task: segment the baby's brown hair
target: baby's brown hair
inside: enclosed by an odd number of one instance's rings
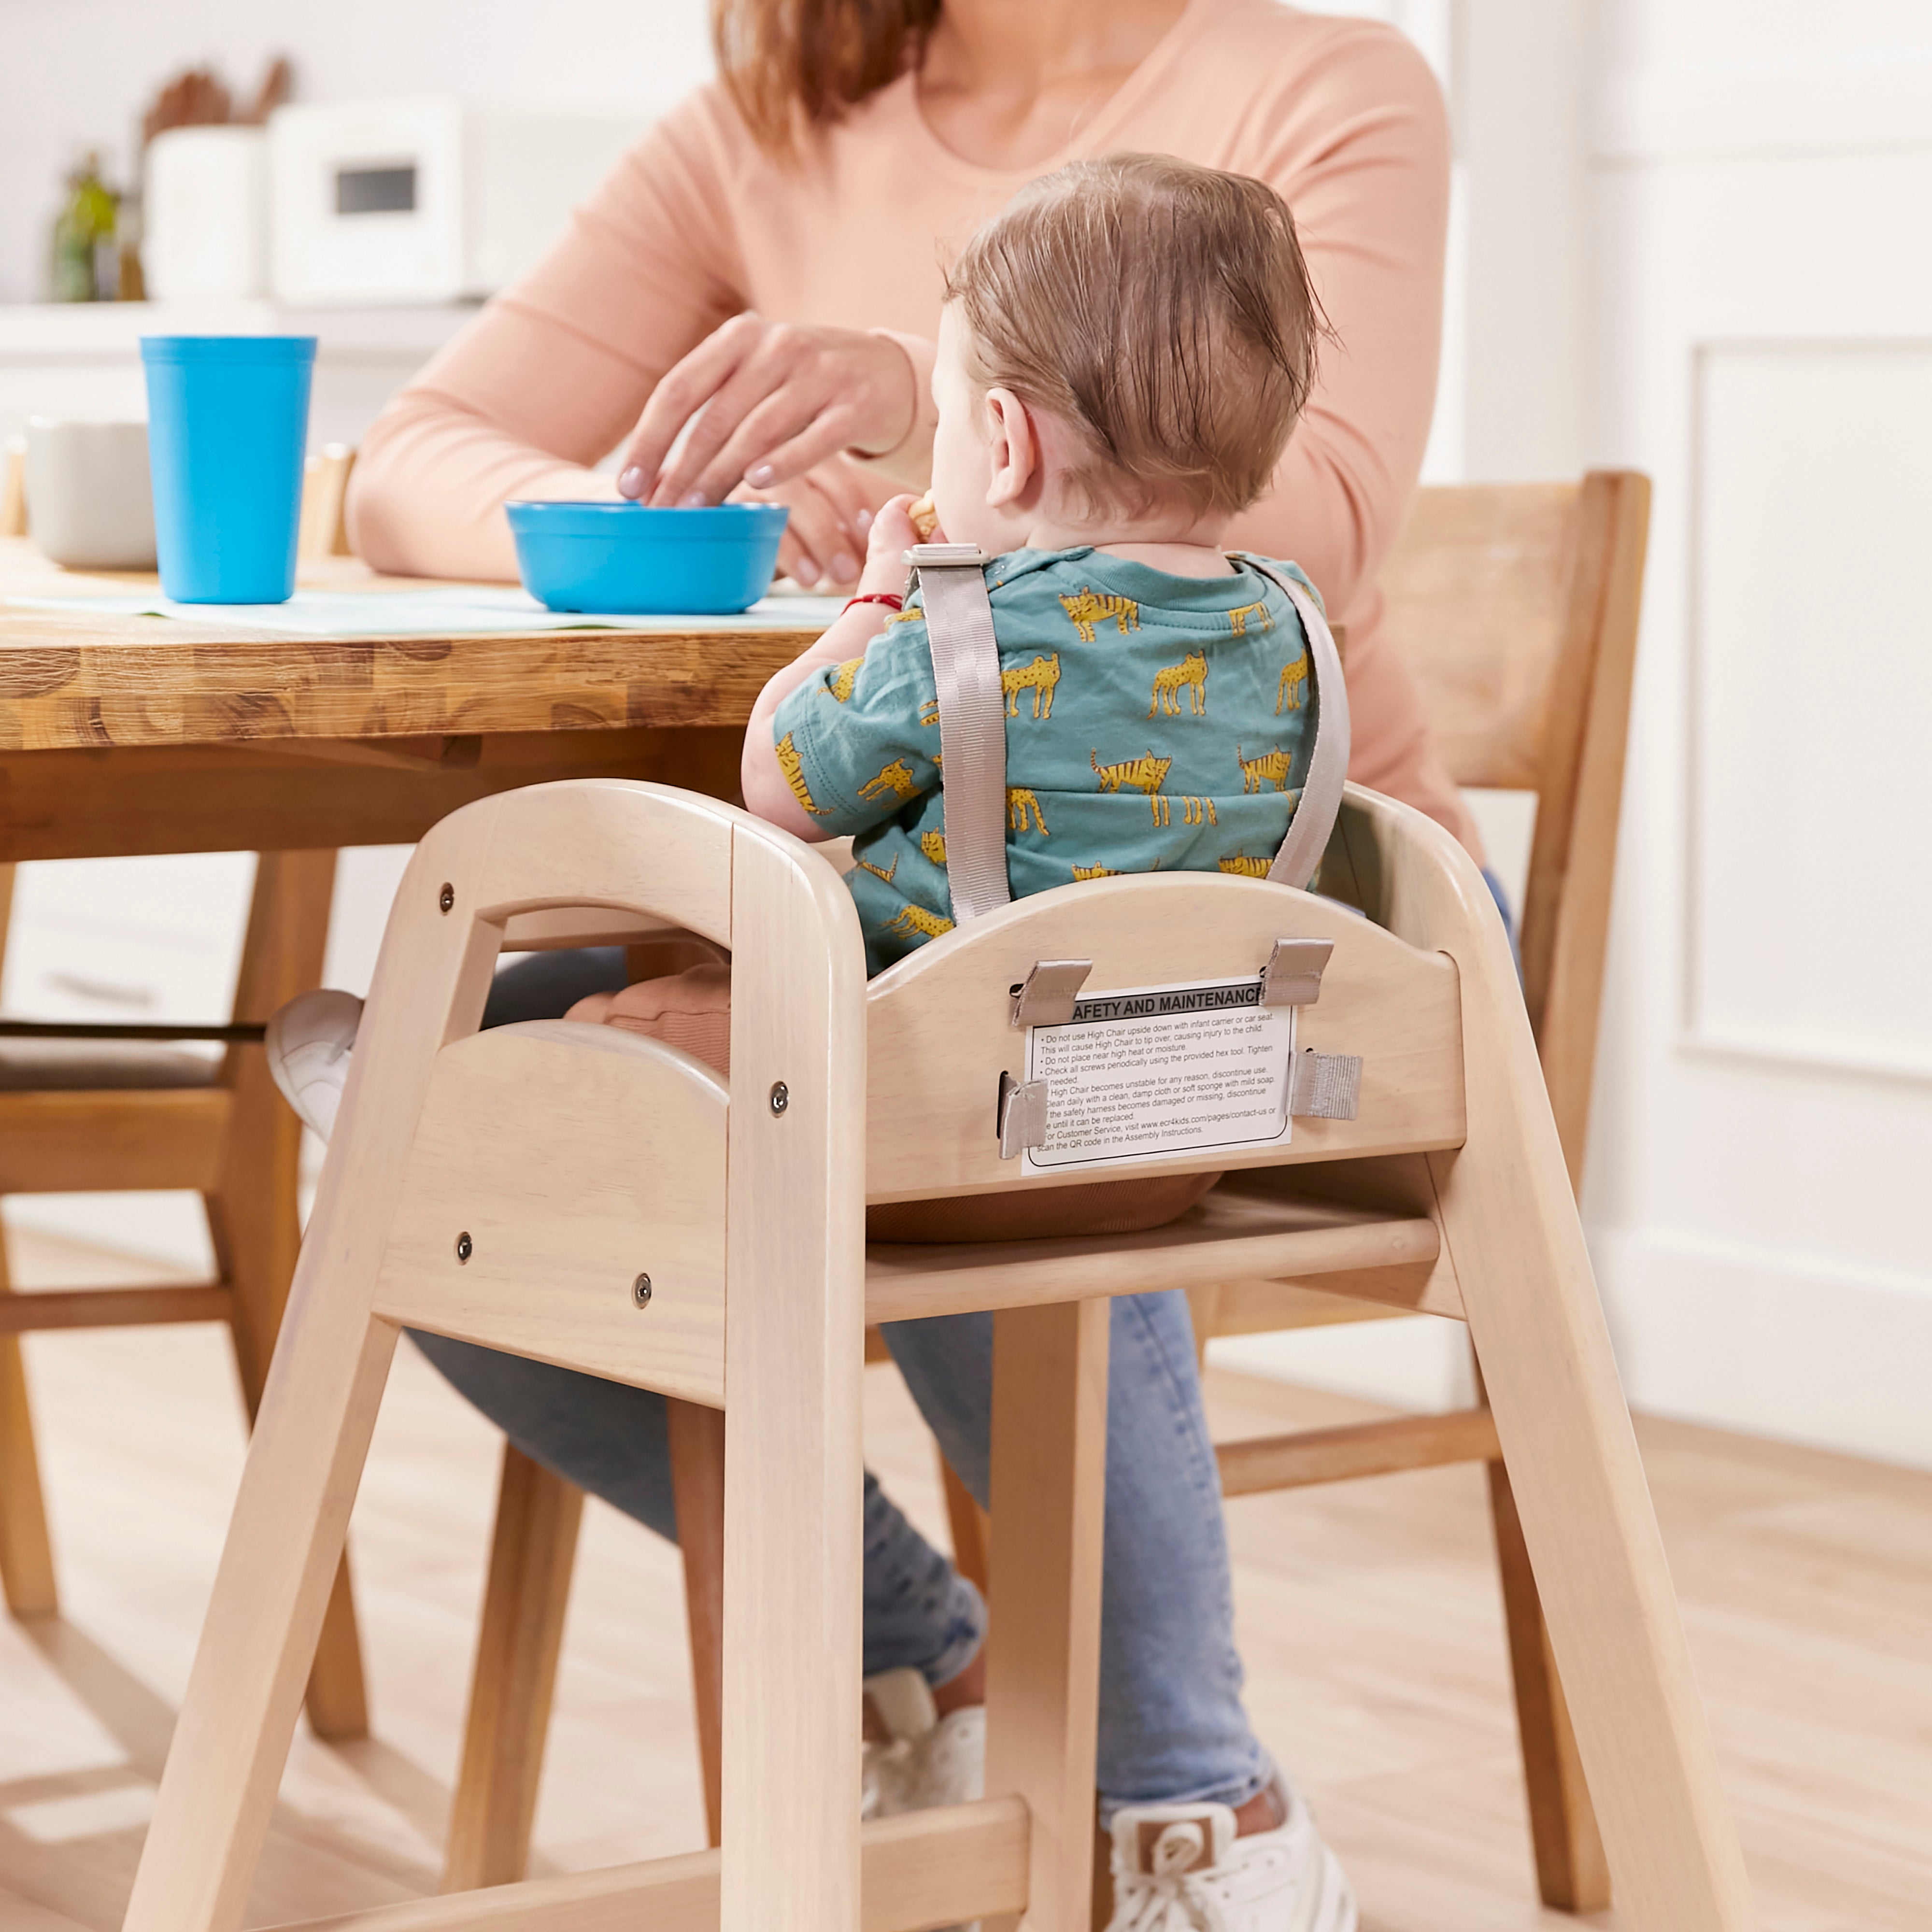
[[[949,277],[946,294],[969,327],[974,374],[988,387],[1004,387],[1074,427],[1089,452],[1066,481],[1091,510],[1118,506],[1140,511],[1176,498],[1205,514],[1242,510],[1265,492],[1313,383],[1318,338],[1327,332],[1286,203],[1264,182],[1164,157],[1124,153],[1072,164],[1033,183],[974,236]]]

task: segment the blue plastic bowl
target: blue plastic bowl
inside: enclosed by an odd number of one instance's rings
[[[730,504],[694,508],[648,508],[626,502],[512,502],[507,506],[523,584],[530,593],[554,610],[645,614],[724,614],[742,611],[765,594],[772,578],[788,510],[780,504]]]

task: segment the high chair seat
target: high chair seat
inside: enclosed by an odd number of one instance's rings
[[[1268,881],[1180,876],[1083,884],[1006,905],[867,983],[855,910],[836,873],[805,845],[730,807],[661,787],[610,781],[537,788],[466,807],[422,842],[399,891],[128,1913],[128,1932],[236,1932],[394,1347],[408,1324],[665,1391],[699,1416],[724,1406],[723,1838],[718,1852],[416,1904],[332,1924],[584,1931],[626,1920],[736,1932],[891,1932],[1023,1912],[1030,1932],[1076,1932],[1090,1910],[1109,1294],[1172,1284],[1177,1271],[1311,1282],[1462,1314],[1480,1357],[1628,1926],[1646,1932],[1744,1932],[1750,1905],[1504,933],[1474,868],[1442,829],[1390,801],[1352,793],[1324,867],[1348,875],[1367,920]],[[1168,1229],[1080,1242],[865,1251],[867,1202],[1052,1185],[1000,1156],[995,1096],[1026,1060],[1008,988],[1041,959],[1089,960],[1096,988],[1154,986],[1258,972],[1280,939],[1332,939],[1320,1000],[1304,1012],[1310,1046],[1363,1058],[1358,1118],[1296,1121],[1288,1141],[1213,1150],[1236,1178]],[[986,1801],[860,1828],[860,1417],[867,1316],[993,1310],[993,1569]],[[498,951],[533,922],[558,944],[633,936],[640,916],[688,927],[732,953],[730,1082],[657,1042],[565,1022],[476,1031]],[[1330,1178],[1394,1162],[1423,1190],[1390,1211]],[[1199,1152],[1095,1165],[1094,1178],[1186,1172]],[[1244,1190],[1241,1169],[1306,1184]]]

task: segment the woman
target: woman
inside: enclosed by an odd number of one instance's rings
[[[620,446],[622,494],[671,504],[761,491],[792,506],[784,563],[801,583],[848,584],[873,508],[901,489],[923,488],[932,426],[928,382],[946,253],[1025,181],[1079,154],[1151,149],[1268,179],[1288,200],[1336,340],[1270,497],[1238,527],[1240,545],[1301,562],[1347,628],[1355,778],[1412,802],[1471,840],[1456,792],[1430,753],[1415,692],[1382,631],[1375,572],[1407,508],[1426,436],[1436,365],[1449,152],[1440,95],[1418,55],[1384,27],[1294,13],[1268,0],[716,0],[721,82],[694,94],[638,146],[541,268],[494,304],[397,400],[367,440],[350,508],[356,548],[381,569],[466,578],[513,574],[506,499],[609,495],[587,466]],[[1356,1921],[1345,1882],[1243,1715],[1216,1482],[1184,1300],[1168,1294],[1114,1304],[1100,1786],[1116,1832],[1117,1924],[1156,1927],[1209,1897],[1259,1932],[1346,1932]],[[447,1342],[428,1342],[435,1360],[528,1451],[670,1534],[661,1406],[640,1392]],[[972,1592],[868,1485],[867,1669],[914,1666],[963,1728],[979,1696],[980,1609]],[[968,1485],[985,1496],[991,1323],[964,1318],[898,1325],[888,1338],[916,1400]],[[621,955],[538,958],[500,979],[490,1021],[556,1014],[583,993],[622,982]]]

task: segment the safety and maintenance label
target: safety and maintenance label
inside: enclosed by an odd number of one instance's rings
[[[1289,1140],[1289,1082],[1295,1042],[1294,1007],[1262,1004],[1262,981],[1258,976],[1187,986],[1121,989],[1078,998],[1070,1022],[1028,1029],[1027,1078],[1048,1084],[1045,1144],[1024,1151],[1025,1172],[1039,1172],[1180,1153]]]

